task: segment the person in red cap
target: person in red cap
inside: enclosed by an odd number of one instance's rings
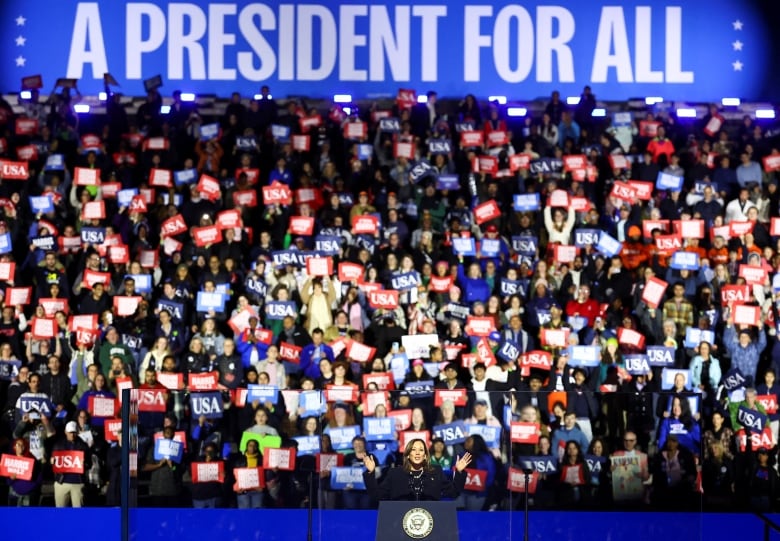
[[[624,268],[629,271],[634,271],[649,260],[649,254],[647,248],[642,240],[642,229],[636,225],[632,225],[628,227],[626,240],[620,253],[620,257],[622,261]]]

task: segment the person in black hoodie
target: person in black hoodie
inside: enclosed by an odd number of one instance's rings
[[[212,442],[204,444],[203,453],[193,465],[193,474],[198,473],[198,480],[193,475],[193,481],[191,489],[193,508],[217,508],[222,506],[224,486],[224,463],[218,453],[217,445]]]

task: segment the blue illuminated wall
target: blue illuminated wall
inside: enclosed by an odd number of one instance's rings
[[[710,539],[732,539],[763,540],[763,523],[751,514],[644,513],[532,512],[529,531],[531,540],[613,541],[655,539],[681,540]],[[287,541],[306,538],[306,510],[247,510],[139,509],[131,514],[131,539],[141,541],[164,541],[194,539],[213,541]],[[4,539],[51,540],[73,537],[83,541],[120,541],[120,515],[118,509],[18,509],[0,508]],[[376,523],[376,511],[325,511],[314,513],[314,541],[368,541],[374,538]],[[523,539],[523,513],[509,513],[459,512],[460,540],[465,541],[505,541],[509,539]],[[780,521],[780,516],[773,515],[771,520]]]
[[[628,0],[623,2],[566,0],[513,3],[508,1],[446,0],[417,3],[401,0],[375,2],[320,0],[301,2],[132,1],[4,0],[0,8],[0,91],[18,91],[22,76],[42,74],[47,92],[58,77],[80,78],[82,91],[93,95],[102,89],[103,73],[109,71],[127,94],[143,93],[142,79],[162,74],[167,94],[174,89],[227,95],[236,89],[250,95],[267,83],[275,95],[302,94],[323,97],[343,91],[366,97],[394,95],[399,88],[434,89],[447,96],[502,94],[531,98],[548,95],[554,88],[566,95],[578,95],[585,84],[591,86],[598,97],[607,100],[659,94],[668,100],[717,100],[725,96],[749,99],[778,97],[777,75],[768,66],[778,51],[770,32],[772,4],[769,0]]]

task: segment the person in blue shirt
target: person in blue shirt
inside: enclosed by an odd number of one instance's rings
[[[287,167],[286,161],[282,156],[277,161],[277,168],[270,172],[269,179],[269,185],[275,181],[280,182],[288,186],[292,186],[293,177],[291,171]]]
[[[567,411],[564,417],[564,424],[554,432],[551,443],[553,454],[561,460],[564,454],[566,445],[569,441],[574,441],[578,443],[581,449],[583,448],[587,449],[590,443],[586,435],[577,425],[577,414],[573,411]]]
[[[320,361],[323,357],[328,359],[331,363],[334,362],[334,354],[332,348],[323,342],[324,331],[319,328],[315,328],[311,334],[312,342],[303,348],[300,355],[300,366],[305,376],[317,380],[321,375],[320,366]]]
[[[465,302],[470,305],[476,302],[486,302],[490,295],[491,291],[487,281],[483,279],[480,267],[478,263],[470,263],[467,275],[464,269],[462,262],[458,266],[458,281],[463,289]]]
[[[674,395],[672,399],[671,412],[664,412],[664,417],[661,422],[659,427],[658,446],[659,450],[663,448],[670,436],[675,436],[680,445],[695,455],[701,454],[701,435],[697,415],[692,414],[689,403],[684,395]]]

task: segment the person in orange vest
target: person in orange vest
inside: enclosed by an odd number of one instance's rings
[[[627,239],[622,248],[620,255],[624,267],[630,271],[634,271],[649,260],[649,254],[647,249],[642,240],[642,233],[641,228],[635,225],[631,225],[628,229],[627,234]]]
[[[658,162],[659,157],[663,154],[667,155],[668,162],[671,162],[671,158],[675,151],[673,143],[666,136],[664,126],[658,126],[657,135],[653,140],[651,140],[647,147],[647,151],[652,155],[654,164]]]
[[[696,253],[701,260],[707,257],[707,251],[703,247],[699,246],[699,238],[688,238],[684,250],[685,252]]]
[[[713,268],[719,264],[727,265],[729,258],[729,252],[723,236],[719,235],[713,239],[713,245],[710,249],[707,254]]]

